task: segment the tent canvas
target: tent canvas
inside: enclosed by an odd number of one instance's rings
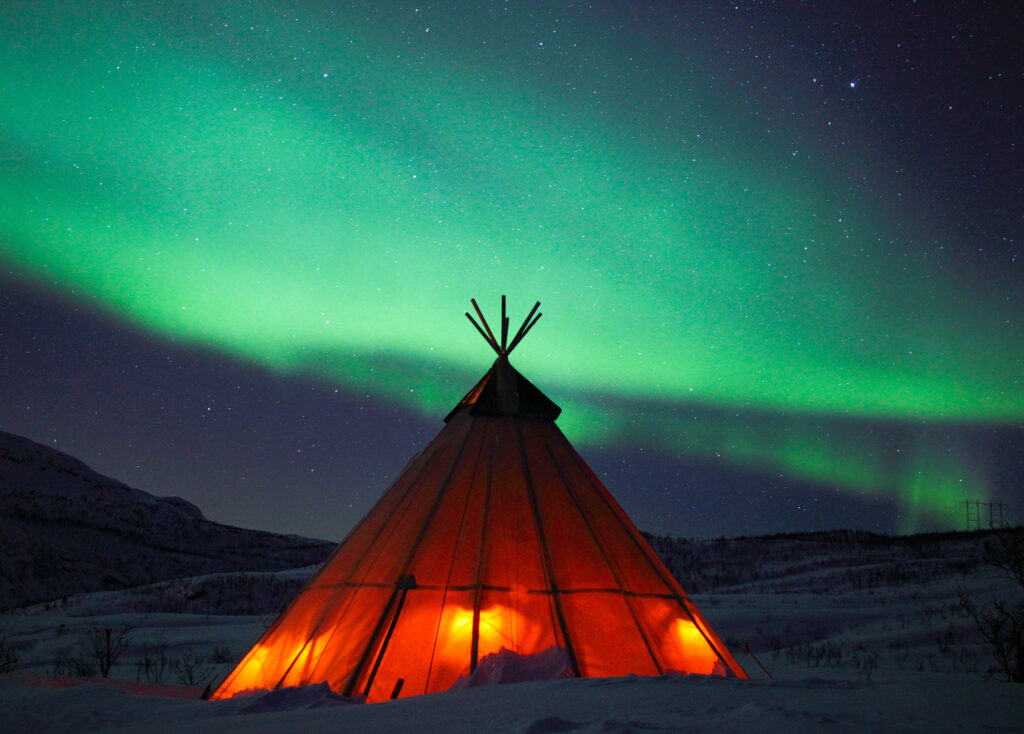
[[[536,305],[510,343],[502,298],[501,340],[496,338],[474,302],[481,324],[466,314],[497,353],[495,364],[446,418],[441,432],[405,469],[212,696],[221,699],[249,689],[327,683],[335,692],[372,701],[444,690],[475,671],[481,658],[504,649],[521,656],[562,651],[570,674],[581,678],[673,672],[747,676],[624,512],[554,423],[561,410],[509,363],[508,355],[540,316]]]

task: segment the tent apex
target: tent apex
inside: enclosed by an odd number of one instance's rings
[[[471,297],[471,303],[479,319],[479,324],[467,310],[465,315],[489,345],[500,356],[507,356],[522,340],[543,314],[537,312],[540,305],[538,300],[509,343],[508,338],[509,319],[506,314],[506,295],[501,295],[501,317],[500,342],[495,336],[475,299]]]

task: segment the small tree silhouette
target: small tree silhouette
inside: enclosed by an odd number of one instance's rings
[[[18,660],[14,646],[8,642],[6,637],[0,637],[0,673],[10,672],[16,669]]]
[[[89,658],[94,664],[103,678],[108,678],[111,670],[118,661],[127,646],[128,636],[132,629],[129,625],[123,625],[120,629],[91,627],[88,636],[88,642]]]
[[[996,660],[995,675],[1011,682],[1024,682],[1024,595],[1015,602],[994,595],[990,606],[980,607],[961,589],[959,593],[960,605],[973,620],[980,633],[992,648]],[[985,544],[985,562],[1001,570],[1024,591],[1024,528],[1019,527],[989,538]]]

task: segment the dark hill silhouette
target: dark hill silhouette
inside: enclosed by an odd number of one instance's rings
[[[178,497],[157,497],[99,474],[74,457],[16,435],[0,432],[0,609],[56,599],[83,592],[130,587],[173,578],[228,571],[272,571],[320,563],[334,547],[332,542],[233,527],[207,520],[196,506]]]

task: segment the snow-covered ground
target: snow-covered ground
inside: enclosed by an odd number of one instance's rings
[[[680,731],[725,732],[1024,731],[1024,688],[989,678],[994,657],[960,604],[961,594],[983,609],[997,596],[1018,604],[1024,589],[982,562],[987,533],[952,533],[895,538],[848,531],[706,541],[651,537],[652,544],[751,676],[746,680],[678,676],[544,681],[474,688],[371,705],[352,704],[317,686],[216,703],[198,699],[205,685],[223,679],[315,569],[275,570],[322,559],[331,544],[218,526],[182,500],[154,497],[99,475],[74,458],[1,432],[0,605],[22,604],[35,598],[56,600],[0,614],[0,733],[115,731],[231,734],[235,732],[618,732]]]
[[[0,679],[4,721],[0,726],[6,732],[70,732],[107,731],[245,734],[260,732],[513,732],[536,734],[543,732],[803,732],[1020,732],[1024,718],[1024,701],[1020,689],[970,676],[949,677],[924,674],[869,683],[808,677],[781,681],[740,681],[697,677],[621,678],[535,682],[456,691],[369,705],[323,705],[312,708],[245,713],[252,699],[212,702],[140,695],[97,683],[62,689],[39,687],[11,678]]]
[[[971,555],[972,540],[959,539],[940,542],[933,550],[911,557],[888,548],[846,555],[833,549],[827,560],[793,556],[788,562],[780,544],[754,573],[692,597],[752,677],[747,681],[691,676],[543,681],[462,690],[373,705],[347,704],[325,690],[311,688],[221,702],[196,700],[204,684],[225,675],[275,615],[236,616],[155,612],[149,597],[167,600],[167,583],[139,590],[92,594],[0,615],[0,646],[18,660],[16,671],[0,677],[0,732],[62,732],[101,731],[217,733],[277,731],[328,732],[637,732],[660,731],[739,732],[1024,732],[1024,687],[988,678],[993,656],[957,603],[961,590],[982,605],[995,594],[1016,599],[1021,590]],[[107,629],[122,635],[126,647],[110,675],[123,683],[71,677],[87,654],[89,636]],[[171,584],[183,596],[211,600],[216,588],[234,588],[216,576]],[[257,588],[275,588],[312,570],[266,576]],[[745,650],[746,643],[771,675],[770,680]]]
[[[547,681],[469,689],[369,705],[347,703],[325,689],[308,688],[228,701],[199,701],[204,686],[223,677],[259,636],[274,615],[218,615],[227,594],[239,595],[239,605],[263,608],[312,572],[312,568],[261,574],[214,574],[125,591],[95,593],[0,614],[0,662],[16,657],[15,672],[0,677],[0,732],[73,732],[100,731],[218,733],[276,731],[329,732],[638,732],[661,731],[728,732],[1024,732],[1024,688],[987,677],[994,658],[958,602],[962,592],[982,606],[996,596],[1016,600],[1022,591],[1010,579],[980,562],[982,536],[955,535],[916,539],[810,537],[747,539],[722,545],[676,543],[659,551],[682,561],[699,557],[702,570],[693,579],[706,592],[691,595],[751,676],[750,682],[693,676]],[[89,641],[107,630],[125,646],[107,681],[81,677],[90,660]],[[737,558],[745,558],[739,571],[722,568]],[[155,611],[186,606],[194,613]],[[744,646],[749,645],[770,679]]]

